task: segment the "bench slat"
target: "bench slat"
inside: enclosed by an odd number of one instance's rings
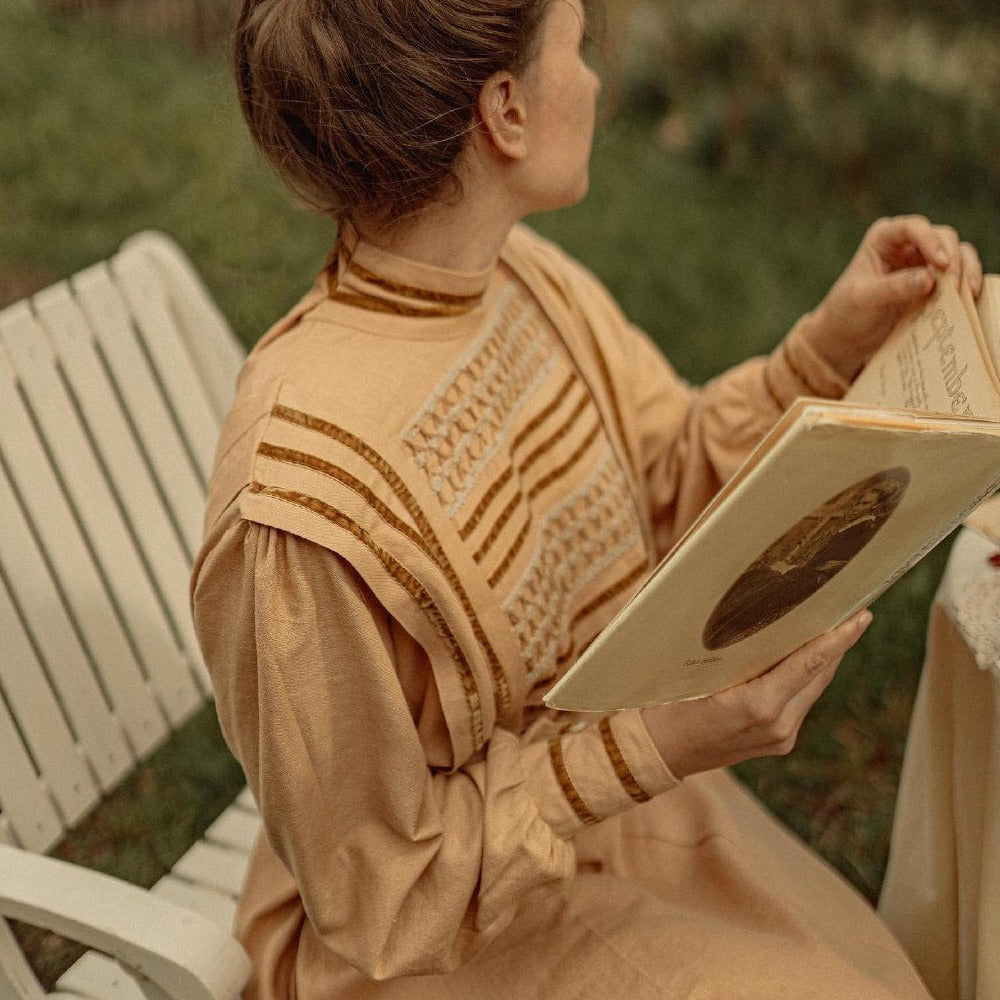
[[[98,800],[99,791],[77,751],[73,739],[13,605],[5,583],[0,578],[0,633],[3,637],[4,649],[0,661],[0,684],[3,694],[0,704],[0,804],[20,843],[31,850],[45,851],[60,839],[66,827],[78,821]],[[59,808],[60,818],[42,787],[47,786]],[[7,705],[17,721],[17,729],[7,713]],[[22,736],[34,760],[33,764],[22,744]],[[43,783],[35,770],[36,766],[44,777]]]
[[[87,656],[67,615],[58,591],[7,478],[5,470],[0,466],[0,562],[7,577],[11,596],[42,660],[59,702],[103,789],[111,789],[134,762],[126,742],[104,699]],[[3,432],[4,419],[0,414],[0,436]],[[10,393],[0,391],[0,403]]]
[[[208,483],[218,432],[217,419],[196,371],[182,335],[178,329],[160,283],[148,262],[138,254],[119,254],[111,262],[112,273],[132,316],[136,331],[156,373],[186,444],[192,455],[203,483]]]
[[[122,410],[118,396],[99,355],[87,318],[73,297],[69,284],[64,281],[34,296],[32,306],[58,356],[60,366],[124,511],[180,640],[201,697],[208,691],[209,685],[195,637],[188,603],[189,561],[179,529],[167,509],[147,457],[137,441],[126,413]],[[187,680],[178,676],[176,698],[181,705],[187,701],[190,686]]]
[[[173,418],[163,399],[159,385],[135,334],[129,313],[106,265],[95,265],[72,278],[71,285],[87,319],[109,373],[143,444],[161,490],[175,519],[184,542],[187,559],[191,562],[200,543],[204,497],[204,485],[180,436]]]
[[[248,860],[247,855],[240,851],[199,841],[184,854],[173,868],[173,873],[191,882],[221,891],[236,898],[240,893]]]
[[[206,831],[205,839],[213,843],[243,851],[249,853],[257,837],[261,823],[259,815],[248,812],[238,807],[230,807],[221,814]]]
[[[16,377],[4,352],[0,352],[0,385],[5,386],[0,399],[0,449],[33,528],[58,579],[73,620],[94,663],[114,666],[103,674],[104,685],[135,753],[145,753],[166,735],[167,726],[146,685],[135,658],[77,524],[17,390]],[[21,321],[16,306],[0,315],[0,331],[6,326]]]
[[[158,881],[152,890],[156,895],[192,909],[227,931],[232,929],[236,910],[236,902],[231,896],[175,877],[168,874]]]
[[[224,316],[215,304],[197,272],[172,240],[157,232],[143,232],[123,243],[119,256],[140,255],[154,268],[194,363],[200,381],[211,403],[217,424],[221,424],[232,402],[237,376],[244,360],[244,351],[234,337]]]
[[[19,741],[16,730],[5,707],[0,704],[0,784],[2,790],[0,805],[20,844],[30,850],[44,851],[49,849],[62,838],[65,828],[48,799]]]
[[[114,960],[100,953],[91,951],[84,954],[58,981],[57,986],[87,1000],[148,1000],[131,976]]]
[[[53,349],[33,316],[24,311],[0,329],[0,339],[11,360],[32,413],[61,476],[63,486],[91,546],[127,632],[143,674],[149,677],[170,721],[176,725],[191,715],[201,701],[198,690],[188,676],[183,657],[115,498],[101,470],[75,408],[59,376]],[[115,669],[116,661],[96,660],[102,676]],[[186,690],[179,688],[177,677],[188,679]]]

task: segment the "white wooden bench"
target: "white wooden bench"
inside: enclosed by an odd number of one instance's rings
[[[188,574],[200,535],[205,486],[220,423],[233,391],[242,351],[193,270],[174,244],[161,234],[141,233],[112,258],[0,312],[0,997],[39,1000],[44,994],[3,917],[27,921],[93,948],[62,977],[52,998],[229,998],[237,996],[249,971],[246,956],[228,933],[248,851],[260,821],[245,792],[151,892],[44,855],[94,806],[211,696],[188,614]]]

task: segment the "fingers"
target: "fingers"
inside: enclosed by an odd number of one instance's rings
[[[808,686],[816,676],[822,674],[829,664],[840,659],[848,649],[858,641],[872,620],[872,614],[867,609],[857,613],[839,626],[819,636],[791,654],[760,679],[769,678],[776,684],[778,696],[786,703]]]
[[[831,657],[823,657],[821,664],[805,685],[783,704],[776,704],[774,711],[765,711],[753,716],[754,724],[752,730],[752,756],[772,756],[789,754],[794,747],[801,727],[809,711],[832,681],[842,660],[842,654]]]
[[[821,669],[816,672],[806,685],[789,699],[782,714],[781,725],[786,730],[793,727],[796,735],[807,714],[832,681],[836,674],[844,655],[840,653],[827,659]]]
[[[872,277],[865,281],[858,281],[854,293],[854,300],[858,308],[864,310],[881,310],[887,307],[898,307],[899,316],[911,304],[929,295],[935,287],[936,279],[934,272],[925,266],[896,270],[884,275]]]
[[[947,271],[955,276],[958,283],[967,282],[974,295],[978,296],[982,288],[983,270],[978,253],[973,245],[960,239],[956,231],[951,226],[933,226],[948,257]]]
[[[933,226],[927,218],[917,215],[911,215],[879,219],[870,228],[865,240],[890,269],[911,265],[920,261],[943,270],[948,268],[957,254],[958,239],[953,230],[946,232],[950,227]]]
[[[802,722],[809,710],[832,679],[845,651],[858,640],[872,616],[862,611],[847,622],[801,647],[761,677],[703,698],[665,704],[642,709],[642,719],[659,754],[677,777],[730,765],[755,757],[786,754],[793,748]]]
[[[974,246],[967,242],[960,242],[959,251],[961,259],[962,273],[966,279],[974,296],[978,297],[982,290],[984,274],[982,263]]]
[[[747,687],[748,735],[752,734],[755,756],[770,756],[787,754],[793,749],[801,726],[810,709],[832,680],[846,651],[857,642],[871,621],[871,614],[865,609],[838,627],[806,644]]]
[[[908,291],[913,299],[929,290],[926,280],[918,280],[915,275],[921,264],[954,274],[958,281],[966,280],[974,294],[978,295],[981,289],[983,272],[977,251],[971,244],[961,241],[955,229],[947,225],[934,225],[924,216],[913,215],[879,219],[870,229],[865,238],[888,272],[900,271],[909,272],[901,284],[892,286],[892,291],[904,296]]]
[[[944,250],[942,255],[939,250],[938,255],[933,261],[937,266],[942,259],[946,259],[946,269],[960,279],[962,268],[962,260],[959,248],[960,241],[955,229],[946,225],[931,226],[933,233],[938,237],[938,247]]]

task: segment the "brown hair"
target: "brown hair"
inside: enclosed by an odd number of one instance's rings
[[[530,60],[546,0],[243,0],[234,40],[234,62],[241,105],[253,137],[285,182],[307,205],[340,221],[366,218],[388,223],[419,210],[433,199],[461,190],[454,167],[473,125],[476,100],[486,80],[499,70],[522,71]]]

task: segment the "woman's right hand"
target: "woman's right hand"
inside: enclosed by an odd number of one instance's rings
[[[862,636],[872,617],[866,609],[834,629],[805,644],[761,676],[707,697],[642,709],[643,720],[660,755],[677,778],[739,763],[750,758],[788,754],[793,749],[804,717],[832,679],[846,651]]]

